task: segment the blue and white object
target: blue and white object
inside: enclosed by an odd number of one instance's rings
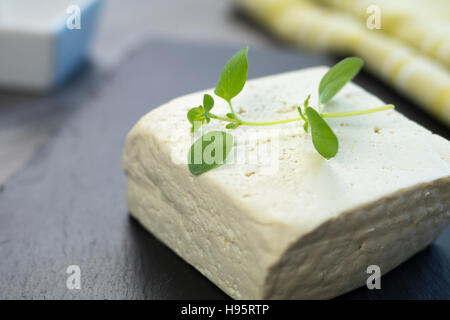
[[[50,90],[63,83],[81,67],[86,58],[88,49],[95,27],[101,0],[0,0],[0,88],[40,91]]]

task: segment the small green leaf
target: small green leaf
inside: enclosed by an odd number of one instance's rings
[[[304,115],[301,109],[301,107],[297,107],[297,109],[301,117],[304,121],[304,123],[303,127],[306,133],[307,131],[308,133],[308,120]],[[304,105],[307,106],[308,104],[308,102],[309,98],[306,100],[305,101]]]
[[[309,96],[305,99],[304,104],[304,105],[305,111],[306,109],[309,105],[309,100],[310,102],[311,95],[307,95]]]
[[[206,112],[208,112],[213,108],[214,104],[214,100],[212,96],[208,94],[204,94],[203,101],[203,106]]]
[[[355,57],[350,57],[341,61],[334,66],[325,74],[320,83],[319,88],[319,103],[324,104],[328,102],[350,81],[358,74],[363,65],[363,60],[359,58]]]
[[[311,129],[311,132],[313,144],[318,153],[327,159],[333,158],[337,154],[339,145],[337,137],[324,119],[320,115],[317,111],[310,107],[307,107],[306,111],[306,115],[308,118]]]
[[[232,119],[237,119],[236,115],[232,113],[228,113],[226,114],[227,118]]]
[[[190,109],[187,114],[187,117],[189,121],[193,126],[191,131],[193,132],[197,130],[202,126],[205,121],[205,112],[204,107],[201,106]]]
[[[227,132],[219,131],[212,131],[207,133],[195,141],[191,147],[188,154],[188,166],[191,173],[195,175],[198,175],[224,164],[225,161],[233,146],[233,136]]]
[[[242,91],[247,79],[248,65],[247,55],[248,51],[248,47],[242,49],[237,53],[228,61],[223,70],[218,83],[214,91],[216,95],[220,97],[229,102]]]
[[[196,107],[189,110],[187,114],[187,118],[192,125],[194,121],[198,120],[202,117],[204,116],[204,110],[202,106],[198,106],[200,107]]]
[[[240,124],[232,122],[233,123],[229,123],[226,125],[226,129],[233,129],[238,128]]]
[[[298,112],[301,117],[304,121],[308,121],[307,120],[304,115],[301,109],[301,107],[297,107]]]

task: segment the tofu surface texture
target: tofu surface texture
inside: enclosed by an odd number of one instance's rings
[[[234,137],[236,157],[231,153],[225,165],[198,176],[192,176],[187,167],[187,153],[193,141],[186,115],[188,110],[201,104],[204,92],[213,95],[216,103],[212,113],[219,114],[229,113],[226,103],[209,89],[172,100],[142,117],[128,135],[123,156],[123,165],[127,180],[127,202],[130,213],[149,231],[234,299],[328,299],[365,285],[368,277],[367,267],[378,264],[383,275],[429,245],[450,222],[450,142],[432,133],[393,110],[355,117],[326,119],[339,138],[339,153],[330,160],[323,159],[313,148],[310,133],[304,133],[302,122],[266,127],[240,127],[231,131]],[[250,121],[269,121],[299,116],[295,106],[302,105],[308,94],[312,94],[310,105],[317,106],[319,82],[328,68],[318,67],[248,81],[242,92],[233,101],[234,108],[241,118]],[[351,111],[382,106],[384,102],[350,82],[321,112]],[[213,120],[203,128],[203,133],[213,130],[224,130],[224,122]],[[238,159],[245,154],[244,162]]]

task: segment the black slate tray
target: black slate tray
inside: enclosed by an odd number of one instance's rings
[[[222,65],[239,48],[235,47],[211,47],[181,43],[153,41],[137,50],[126,59],[114,75],[105,75],[91,67],[81,74],[76,81],[60,92],[44,97],[19,96],[0,94],[0,103],[7,101],[9,107],[0,109],[0,126],[16,125],[37,117],[45,117],[58,114],[58,128],[28,166],[9,180],[0,190],[0,298],[66,299],[79,298],[113,299],[228,298],[225,294],[146,231],[128,215],[124,197],[124,178],[121,167],[121,154],[126,134],[140,116],[157,106],[176,96],[214,86]],[[434,244],[382,278],[382,290],[371,291],[361,288],[345,295],[340,299],[450,299],[450,228]],[[322,64],[334,64],[337,57],[250,49],[250,78]],[[398,105],[398,110],[443,136],[450,138],[449,130],[432,119],[390,89],[363,72],[356,81],[385,100]],[[70,265],[79,265],[81,269],[81,290],[68,290],[66,268]]]

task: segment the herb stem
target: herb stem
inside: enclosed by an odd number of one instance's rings
[[[256,126],[268,126],[272,125],[283,124],[291,122],[299,121],[304,120],[300,117],[296,117],[298,118],[293,118],[281,120],[266,122],[257,122],[241,121],[241,125]]]
[[[234,114],[237,118],[237,115],[234,110],[232,105],[231,100],[229,101],[227,101],[232,114]]]
[[[244,121],[237,119],[232,119],[225,117],[220,116],[210,113],[209,114],[210,118],[211,118],[223,121],[238,123],[239,125],[256,126],[267,126],[281,124],[298,121],[303,120],[301,117],[287,119],[274,121],[266,122],[258,122]]]
[[[231,119],[227,117],[223,117],[215,115],[216,114],[209,113],[210,117],[218,120],[236,123],[240,125],[255,126],[266,126],[282,124],[299,121],[305,121],[305,119],[301,117],[298,117],[280,120],[265,122],[256,122],[248,121],[237,119]],[[374,113],[387,110],[393,109],[396,107],[391,104],[385,106],[355,111],[349,112],[327,113],[320,113],[320,116],[324,118],[332,118],[347,117],[356,116]]]
[[[388,105],[380,107],[354,111],[350,112],[327,113],[321,113],[320,115],[324,118],[331,118],[346,117],[363,115],[393,109],[395,108],[395,106],[391,104]]]
[[[215,119],[223,121],[227,121],[228,122],[233,120],[234,119],[230,119],[228,118],[215,115],[216,114],[209,113],[209,117]]]

